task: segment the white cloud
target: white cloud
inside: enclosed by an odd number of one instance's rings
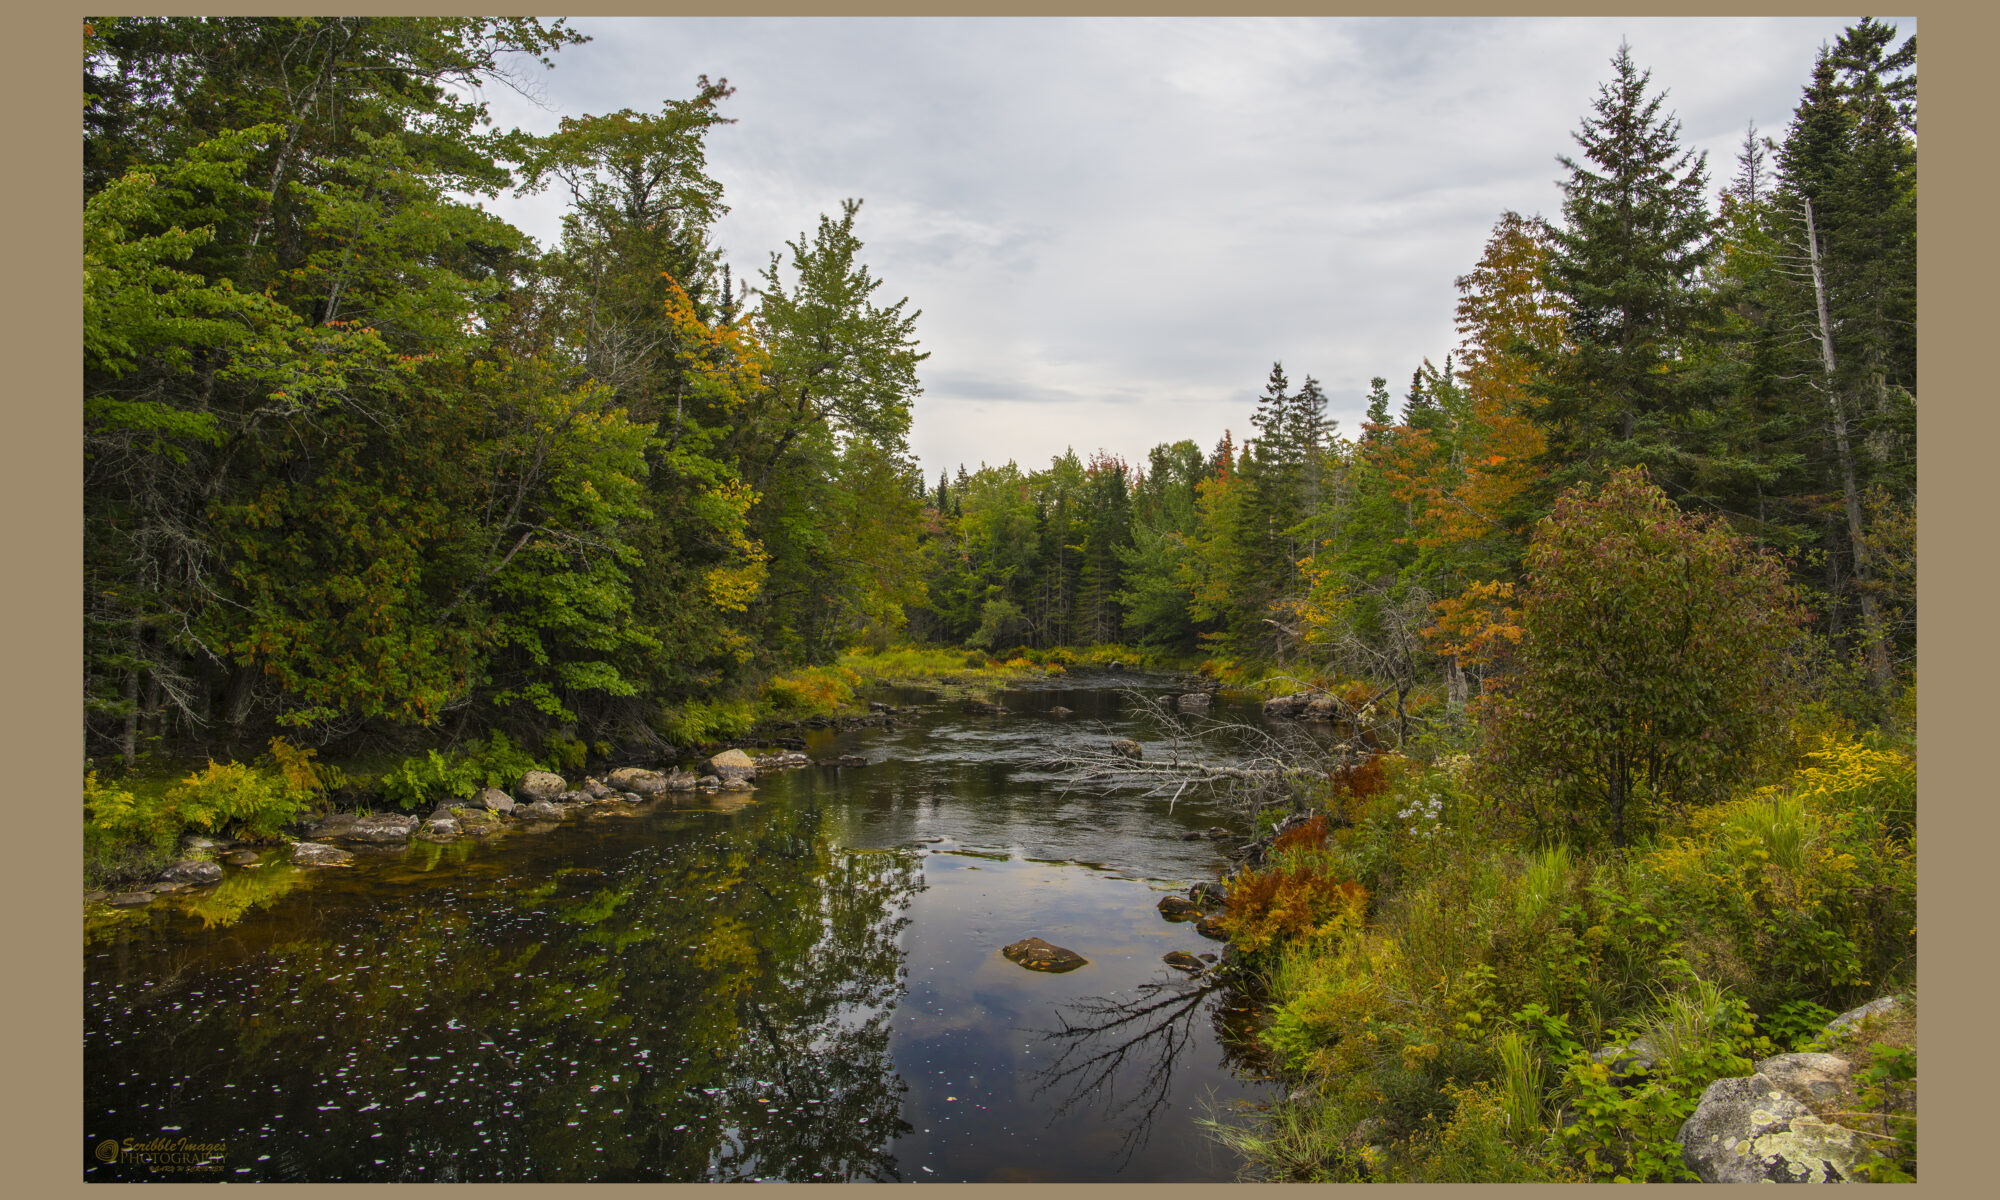
[[[1229,427],[1240,435],[1273,359],[1283,359],[1294,382],[1315,374],[1351,433],[1370,375],[1383,374],[1397,391],[1423,356],[1439,360],[1453,347],[1454,278],[1470,269],[1502,210],[1559,214],[1558,164],[1624,37],[1682,122],[1686,143],[1709,152],[1711,180],[1726,181],[1747,122],[1781,138],[1820,43],[1837,37],[1846,19],[1087,19],[666,19],[577,21],[596,41],[559,55],[543,113],[500,91],[489,96],[500,120],[546,130],[563,114],[649,108],[692,93],[696,75],[726,76],[739,91],[723,108],[739,122],[710,134],[710,166],[732,207],[717,233],[739,278],[754,278],[772,253],[851,196],[866,200],[857,227],[886,300],[909,295],[928,359],[911,442],[928,469],[1015,459],[1027,466],[1101,445],[1137,462],[1154,443],[1187,436],[1208,447]],[[552,237],[561,207],[547,196],[502,204],[504,212],[538,237]]]

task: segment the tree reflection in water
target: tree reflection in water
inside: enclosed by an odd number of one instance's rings
[[[1056,1009],[1060,1030],[1030,1030],[1060,1050],[1054,1060],[1035,1073],[1039,1081],[1035,1095],[1058,1095],[1051,1121],[1093,1108],[1120,1131],[1120,1170],[1149,1141],[1155,1122],[1170,1108],[1174,1071],[1183,1054],[1197,1042],[1197,1019],[1206,1014],[1214,1021],[1217,1041],[1233,1069],[1254,1073],[1261,1065],[1262,1054],[1243,1023],[1230,1020],[1231,1014],[1248,1011],[1239,992],[1211,976],[1162,978],[1140,984],[1131,997],[1088,997]]]

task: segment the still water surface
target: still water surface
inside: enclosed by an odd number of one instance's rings
[[[1004,694],[1008,716],[972,716],[944,704],[888,728],[809,738],[815,757],[858,752],[870,766],[767,774],[752,797],[661,801],[478,841],[359,854],[352,868],[313,871],[277,864],[236,869],[216,888],[135,910],[94,909],[85,921],[85,1144],[163,1138],[224,1147],[212,1170],[166,1174],[86,1155],[86,1179],[399,1180],[1203,1181],[1232,1179],[1240,1163],[1195,1123],[1204,1116],[1230,1117],[1271,1099],[1242,995],[1194,982],[1160,962],[1165,952],[1221,949],[1156,912],[1159,896],[1220,872],[1218,845],[1181,836],[1229,820],[1206,801],[1068,791],[1040,761],[1063,740],[1149,735],[1116,689],[1165,682],[1124,676],[1080,678]],[[1059,976],[1028,971],[1002,958],[1000,947],[1032,935],[1079,952],[1089,965]]]

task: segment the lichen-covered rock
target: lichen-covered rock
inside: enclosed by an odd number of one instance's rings
[[[207,884],[219,881],[223,875],[222,867],[213,862],[194,859],[182,859],[171,864],[159,874],[158,879],[163,882],[193,884]]]
[[[1124,758],[1135,761],[1141,760],[1143,756],[1143,749],[1140,743],[1134,740],[1125,738],[1118,738],[1111,741],[1110,746],[1113,752]]]
[[[536,770],[527,772],[517,784],[515,795],[522,803],[532,803],[539,800],[552,800],[568,789],[566,781],[559,775],[545,771]]]
[[[1156,907],[1167,920],[1186,920],[1198,918],[1201,914],[1199,905],[1188,897],[1176,894],[1161,897]]]
[[[290,859],[294,866],[330,866],[346,864],[353,858],[352,853],[323,843],[307,841],[290,843]]]
[[[1059,947],[1034,936],[1004,947],[1002,953],[1008,959],[1028,969],[1056,973],[1069,971],[1087,964],[1087,960],[1073,951]]]
[[[504,792],[495,788],[487,788],[480,791],[464,804],[464,808],[481,810],[503,815],[512,813],[516,806],[515,801]]]
[[[1823,1053],[1794,1053],[1770,1057],[1755,1063],[1755,1071],[1771,1079],[1780,1089],[1810,1107],[1836,1100],[1851,1075],[1852,1065],[1848,1060],[1835,1055]]]
[[[1854,1131],[1822,1120],[1762,1073],[1713,1081],[1677,1135],[1685,1163],[1704,1183],[1843,1182],[1855,1179],[1855,1166],[1872,1156]]]
[[[721,781],[753,778],[757,772],[755,764],[748,754],[740,749],[730,749],[717,754],[698,765],[703,773],[716,776]]]

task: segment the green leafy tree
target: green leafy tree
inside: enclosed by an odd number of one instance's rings
[[[1777,557],[1753,548],[1719,520],[1684,516],[1639,468],[1617,472],[1599,488],[1582,485],[1565,493],[1537,530],[1525,560],[1527,579],[1513,672],[1496,707],[1487,768],[1498,785],[1525,805],[1538,822],[1557,816],[1572,835],[1607,829],[1618,848],[1657,810],[1719,796],[1771,730],[1786,698],[1780,664],[1805,614]]]

